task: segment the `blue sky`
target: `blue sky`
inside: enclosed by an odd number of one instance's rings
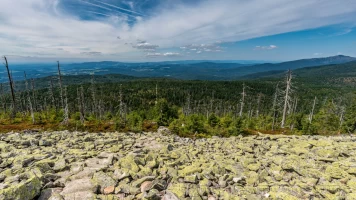
[[[59,60],[66,62],[100,61],[105,60],[144,62],[142,61],[179,60],[251,60],[282,61],[306,58],[331,56],[340,54],[352,56],[356,56],[356,21],[356,0],[269,0],[263,1],[255,0],[105,0],[2,0],[2,11],[0,15],[0,52],[14,62],[52,62]]]

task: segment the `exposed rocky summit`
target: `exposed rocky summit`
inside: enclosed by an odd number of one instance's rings
[[[0,136],[0,199],[80,200],[91,199],[111,200],[116,199],[162,199],[166,200],[189,199],[206,199],[210,200],[225,199],[290,199],[356,199],[356,137],[350,136],[327,137],[311,136],[256,136],[191,140],[167,134],[149,133],[75,133],[65,132],[25,133],[8,133]]]

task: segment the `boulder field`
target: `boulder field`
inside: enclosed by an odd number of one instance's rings
[[[272,136],[266,135],[242,137],[200,139],[196,140],[181,138],[170,134],[152,133],[90,133],[61,131],[63,132],[23,133],[10,133],[0,135],[0,199],[23,200],[37,199],[42,200],[76,200],[97,199],[101,200],[128,199],[167,200],[190,199],[224,200],[243,199],[279,199],[283,200],[306,199],[356,199],[356,136],[323,137],[319,136]]]

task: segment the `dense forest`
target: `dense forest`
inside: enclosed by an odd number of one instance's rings
[[[306,78],[295,76],[293,71],[285,71],[282,76],[270,77],[263,79],[239,81],[194,81],[159,78],[136,78],[122,75],[90,76],[62,76],[58,62],[58,76],[27,80],[24,72],[25,81],[15,82],[12,77],[10,67],[6,60],[5,65],[10,82],[0,84],[0,131],[23,130],[29,129],[52,130],[114,131],[155,131],[160,126],[167,126],[173,132],[181,136],[190,137],[233,136],[231,135],[264,133],[275,134],[321,134],[325,135],[354,133],[356,126],[356,95],[352,87],[342,87],[338,84],[325,84],[315,81],[312,76]]]

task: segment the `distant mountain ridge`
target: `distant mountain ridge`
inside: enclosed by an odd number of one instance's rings
[[[290,69],[293,70],[308,67],[315,67],[324,65],[335,64],[340,64],[349,62],[356,61],[356,58],[351,57],[347,56],[340,55],[336,56],[322,58],[319,58],[305,59],[285,62],[273,64],[269,63],[262,64],[250,66],[247,66],[232,70],[229,71],[231,76],[234,77],[241,77],[252,74],[264,72],[275,71],[281,71]]]
[[[271,74],[271,71],[285,71],[289,69],[294,70],[307,67],[314,67],[332,64],[339,64],[356,61],[356,58],[341,55],[329,57],[321,58],[303,59],[299,60],[277,63],[251,64],[243,64],[232,62],[223,63],[222,61],[217,62],[205,61],[201,62],[191,61],[175,61],[159,62],[155,63],[151,62],[143,63],[129,63],[108,61],[67,64],[61,65],[63,75],[86,75],[93,74],[97,75],[116,74],[120,74],[128,76],[141,77],[164,77],[188,80],[235,80],[254,77],[254,76],[259,77],[265,73]],[[23,80],[23,71],[26,71],[28,78],[38,78],[56,75],[57,73],[57,69],[56,64],[37,66],[33,64],[25,65],[10,65],[10,67],[13,72],[14,80],[19,81]],[[0,78],[0,82],[7,82],[7,77],[3,74]]]
[[[317,84],[328,85],[326,84],[337,86],[343,86],[347,85],[352,86],[356,86],[356,60],[351,62],[337,64],[325,65],[314,67],[308,67],[297,69],[292,72],[297,79],[304,81],[312,82]],[[278,71],[274,71],[262,72],[248,75],[242,78],[244,79],[273,79],[285,77],[286,71],[280,70]]]

